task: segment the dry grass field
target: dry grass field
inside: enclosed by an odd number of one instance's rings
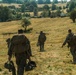
[[[27,72],[25,72],[25,75],[76,75],[76,65],[72,64],[72,57],[69,50],[66,45],[64,48],[61,48],[61,46],[67,34],[67,31],[69,28],[73,30],[74,33],[76,33],[76,24],[72,23],[72,21],[68,18],[39,18],[41,19],[34,18],[36,19],[31,19],[31,23],[33,23],[27,28],[31,28],[32,26],[33,30],[32,29],[31,33],[27,33],[25,34],[29,39],[31,43],[32,53],[33,53],[33,57],[30,58],[35,61],[36,61],[37,66],[34,70]],[[12,37],[13,35],[14,34],[10,35],[3,35],[1,34],[10,32],[12,33],[17,32],[17,30],[21,28],[21,21],[12,21],[10,22],[6,22],[0,23],[0,69],[1,67],[0,71],[0,75],[11,75],[11,73],[10,73],[4,68],[4,64],[7,60],[7,50],[8,52],[7,47],[6,40],[8,37]],[[38,37],[37,31],[39,33],[41,31],[41,30],[45,32],[47,37],[47,39],[45,45],[45,52],[39,52],[39,47],[36,46]],[[15,62],[15,60],[14,56],[12,60],[14,60]]]
[[[6,6],[16,6],[14,7],[19,8],[21,4],[17,4],[13,3],[9,4],[5,3],[0,3],[0,7],[1,5]]]

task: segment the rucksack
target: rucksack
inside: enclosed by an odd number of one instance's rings
[[[75,34],[72,38],[71,42],[73,46],[76,46],[76,36]]]
[[[71,47],[75,46],[76,48],[76,36],[75,33],[69,41],[69,46]]]
[[[13,47],[12,46],[12,51],[16,53],[20,53],[25,52],[28,48],[28,39],[23,35],[16,35],[12,37],[11,42],[11,43]]]

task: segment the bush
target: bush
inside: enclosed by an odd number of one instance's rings
[[[42,7],[38,7],[38,11],[42,11],[44,9]]]
[[[13,4],[12,6],[7,6],[11,9],[16,9],[16,8]]]
[[[62,8],[63,7],[59,6],[58,9],[61,10]]]
[[[48,5],[44,5],[43,8],[43,10],[49,10],[50,9]]]
[[[70,14],[70,20],[71,18],[74,23],[75,23],[76,15],[76,10],[73,10]]]
[[[45,9],[41,14],[42,17],[51,17],[49,15],[49,11],[45,11]]]
[[[51,7],[51,10],[56,10],[56,5],[53,3]]]
[[[0,6],[0,22],[4,22],[8,20],[8,18],[9,20],[11,16],[12,18],[11,13],[11,12],[9,8],[5,6],[6,7]]]
[[[25,13],[24,12],[23,17],[30,17],[30,13]]]
[[[57,17],[56,16],[56,13],[54,12],[52,12],[50,17],[53,18]]]
[[[26,32],[27,26],[28,26],[32,23],[26,18],[25,17],[22,21],[22,27],[23,27],[25,32]]]
[[[36,8],[34,8],[34,12],[33,10],[34,16],[38,16],[38,9]]]
[[[17,13],[16,15],[16,19],[19,20],[23,19],[22,18],[22,14],[21,13]]]
[[[63,5],[63,9],[66,9],[65,5],[64,7]]]

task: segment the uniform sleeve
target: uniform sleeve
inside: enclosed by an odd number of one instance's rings
[[[12,50],[13,46],[10,42],[8,50],[8,55],[12,57]]]
[[[26,36],[25,48],[26,46],[28,51],[30,43],[30,42],[28,38]]]
[[[40,34],[38,38],[38,44],[40,41]]]

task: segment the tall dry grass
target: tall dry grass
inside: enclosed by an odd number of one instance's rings
[[[66,45],[64,48],[61,48],[61,46],[67,34],[67,30],[70,29],[72,29],[73,32],[76,33],[76,24],[72,22],[69,18],[39,18],[41,19],[34,18],[36,19],[31,19],[31,23],[33,23],[27,28],[33,28],[32,32],[28,34],[28,33],[25,34],[29,39],[31,43],[32,53],[33,53],[33,57],[30,58],[35,61],[36,61],[37,66],[34,70],[27,72],[25,72],[25,75],[75,75],[76,73],[76,65],[72,64],[72,57],[69,50]],[[11,73],[9,73],[3,66],[5,61],[6,62],[7,60],[7,49],[6,40],[8,37],[12,37],[14,35],[4,35],[3,37],[2,33],[11,32],[17,32],[18,29],[22,28],[21,25],[20,21],[10,21],[12,22],[8,22],[0,23],[0,67],[2,70],[0,73],[0,75],[11,75]],[[45,52],[39,52],[39,47],[36,46],[37,41],[38,37],[39,34],[38,34],[41,30],[45,32],[46,34],[47,39],[45,45]],[[12,59],[15,61],[15,58]]]

